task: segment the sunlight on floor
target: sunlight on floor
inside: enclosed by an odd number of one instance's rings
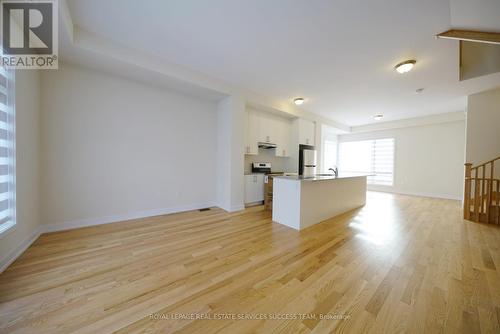
[[[367,203],[348,226],[360,232],[355,235],[356,237],[371,243],[377,246],[386,246],[392,243],[395,236],[395,231],[400,225],[397,224],[398,213],[396,209],[394,195],[386,193],[374,192],[367,192]]]

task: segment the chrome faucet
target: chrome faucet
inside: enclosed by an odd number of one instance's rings
[[[327,170],[331,170],[335,176],[336,177],[338,177],[338,168],[336,167],[334,168],[330,168]]]

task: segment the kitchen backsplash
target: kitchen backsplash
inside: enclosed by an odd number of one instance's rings
[[[251,164],[254,162],[270,162],[272,166],[272,171],[287,172],[295,172],[290,170],[289,169],[289,162],[290,158],[276,157],[274,150],[259,149],[259,155],[245,155],[245,174],[251,173]]]

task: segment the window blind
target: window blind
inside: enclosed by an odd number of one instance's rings
[[[0,234],[15,225],[15,132],[14,103],[14,72],[6,69],[0,66]]]
[[[339,146],[339,168],[342,172],[349,173],[362,173],[373,174],[373,176],[369,176],[367,180],[369,184],[389,186],[393,186],[394,172],[394,138],[385,138],[381,139],[367,140],[360,141],[342,142]]]

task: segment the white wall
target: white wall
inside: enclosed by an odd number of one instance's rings
[[[500,156],[500,89],[496,89],[468,96],[467,124],[466,147],[466,161],[476,165],[490,160]]]
[[[38,235],[40,207],[39,202],[39,133],[39,93],[40,81],[38,71],[30,70],[18,70],[16,74],[16,184],[17,219],[15,226],[0,236],[0,271],[27,247]]]
[[[71,223],[75,226],[82,224],[99,223],[215,205],[216,196],[216,142],[217,116],[215,103],[201,100],[94,71],[63,64],[58,71],[44,71],[42,77],[42,141],[43,149],[42,170],[43,176],[42,217],[44,224]]]
[[[455,121],[446,123],[434,124],[344,135],[339,135],[339,142],[357,140],[394,137],[395,141],[395,155],[394,186],[390,188],[369,186],[369,189],[376,189],[407,194],[457,199],[461,199],[462,195],[465,141],[465,121]]]

